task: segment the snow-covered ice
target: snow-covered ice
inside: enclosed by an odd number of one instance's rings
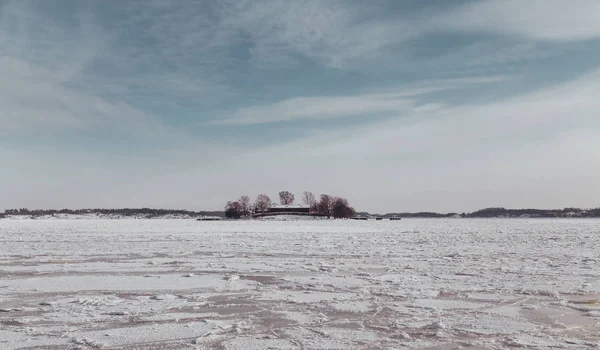
[[[500,219],[478,220],[456,219],[384,221],[312,220],[201,221],[189,220],[71,220],[56,218],[44,220],[0,220],[0,349],[440,349],[600,349],[600,221],[583,219]]]

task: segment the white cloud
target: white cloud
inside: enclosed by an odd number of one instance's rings
[[[189,63],[191,59],[204,68],[233,68],[236,59],[223,53],[231,53],[231,48],[241,44],[246,44],[255,68],[269,70],[292,65],[298,62],[298,57],[307,58],[327,67],[345,68],[359,62],[372,61],[374,57],[385,55],[387,49],[419,34],[422,30],[408,17],[382,20],[382,9],[371,4],[343,1],[288,1],[282,0],[264,1],[244,0],[212,2],[210,6],[198,6],[197,2],[184,0],[170,4],[160,1],[147,1],[131,9],[133,15],[129,18],[127,28],[145,23],[150,19],[153,23],[146,31],[159,42],[160,50],[154,54],[168,56],[169,60],[179,63]]]
[[[52,134],[58,132],[87,129],[107,125],[111,126],[148,123],[152,120],[136,109],[120,101],[110,101],[95,95],[86,93],[74,87],[85,74],[85,69],[104,47],[105,37],[93,24],[87,16],[75,14],[75,18],[80,23],[74,31],[29,7],[29,2],[9,2],[3,6],[0,15],[0,47],[4,48],[0,61],[0,133],[13,135],[31,132]]]
[[[5,48],[0,71],[4,77],[2,104],[2,131],[9,132],[28,129],[57,130],[63,128],[78,130],[129,118],[137,122],[151,117],[136,109],[130,101],[142,102],[149,107],[198,107],[204,102],[230,98],[236,94],[236,87],[227,80],[236,74],[237,59],[230,54],[231,48],[245,41],[251,46],[254,62],[261,67],[275,68],[294,61],[298,55],[310,58],[324,65],[341,68],[352,64],[380,62],[392,47],[436,27],[429,22],[400,17],[383,20],[381,10],[369,4],[340,1],[308,1],[304,2],[274,1],[265,2],[249,1],[220,2],[211,10],[190,2],[168,4],[161,0],[127,4],[124,17],[109,23],[115,28],[102,28],[87,11],[75,13],[75,20],[70,26],[34,7],[34,3],[10,2],[3,5],[0,24],[0,45]],[[231,120],[218,122],[248,124],[299,119],[355,115],[371,111],[378,112],[401,111],[410,107],[412,101],[371,95],[351,99],[296,97],[271,106],[242,108]],[[501,5],[490,1],[458,11],[457,23],[466,23]],[[117,45],[128,34],[158,43],[152,47],[137,46],[135,42]],[[96,73],[89,66],[97,60],[113,67],[112,75],[105,76],[106,72]],[[559,8],[555,0],[549,7]],[[507,2],[502,9],[514,6]]]
[[[319,151],[327,148],[327,154],[345,154],[344,150],[352,149],[348,157],[365,156],[376,154],[389,158],[407,153],[421,152],[425,154],[431,150],[449,151],[454,147],[461,151],[487,142],[511,144],[527,141],[538,136],[551,137],[557,133],[581,129],[596,130],[600,125],[600,120],[597,116],[597,112],[600,108],[600,101],[596,97],[596,93],[600,87],[600,69],[573,81],[520,96],[491,103],[455,107],[437,108],[432,111],[425,109],[420,112],[412,110],[412,117],[408,123],[402,114],[397,119],[351,131],[340,131],[344,133],[359,133],[360,137],[325,137],[326,142],[333,140],[347,140],[328,144],[328,147],[319,147]],[[315,140],[311,140],[308,144],[314,144]]]
[[[148,76],[143,79],[137,76],[114,79],[95,73],[91,67],[97,59],[117,56],[112,54],[113,35],[96,25],[94,18],[86,11],[73,11],[72,22],[56,20],[54,16],[46,13],[30,2],[13,1],[2,4],[0,8],[0,77],[0,137],[10,136],[14,139],[21,139],[25,145],[31,140],[41,136],[50,142],[67,139],[71,136],[86,132],[109,138],[125,136],[132,142],[163,143],[164,147],[171,147],[174,143],[183,144],[193,143],[208,149],[208,144],[193,140],[186,132],[166,125],[158,118],[139,109],[126,99],[133,87],[140,89],[135,96],[143,100],[145,91],[161,88],[181,97],[181,90],[196,92],[186,81],[170,76]],[[161,95],[156,93],[146,98],[160,99]]]
[[[443,15],[434,19],[432,25],[437,26],[443,30],[448,28],[474,32],[484,31],[511,35],[538,40],[566,41],[600,39],[600,2],[595,0],[481,0],[466,5],[448,15]]]
[[[228,29],[230,33],[243,33],[249,36],[255,45],[252,53],[259,62],[273,63],[273,57],[280,61],[283,54],[289,60],[293,60],[293,55],[301,55],[332,67],[343,67],[355,60],[372,59],[374,55],[379,55],[383,49],[412,37],[417,33],[416,28],[405,20],[384,20],[372,18],[373,15],[381,14],[374,11],[376,7],[344,1],[300,1],[292,2],[283,0],[266,2],[260,1],[249,1],[237,2],[237,6],[223,8],[224,18],[220,26]]]
[[[215,124],[226,125],[246,125],[268,123],[297,120],[320,119],[341,118],[383,112],[398,112],[410,108],[412,104],[409,100],[386,94],[369,95],[345,97],[311,97],[290,99],[266,106],[256,107],[246,107],[234,113],[232,117],[215,122]]]
[[[0,133],[19,133],[38,132],[51,133],[86,129],[104,126],[123,127],[132,123],[139,126],[149,123],[153,120],[141,112],[122,102],[112,102],[93,95],[86,94],[65,86],[53,71],[15,58],[0,58],[0,74],[4,78],[0,85]]]
[[[383,91],[376,93],[347,96],[313,97],[302,97],[287,99],[270,105],[246,107],[240,109],[227,118],[216,121],[212,124],[221,125],[248,125],[300,120],[345,118],[349,117],[382,113],[409,113],[414,110],[438,108],[440,104],[425,103],[421,104],[418,99],[432,93],[463,88],[469,86],[483,84],[502,83],[511,78],[509,76],[491,76],[467,77],[450,79],[426,80],[422,82],[416,87]]]

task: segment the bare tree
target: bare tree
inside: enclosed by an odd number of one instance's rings
[[[303,192],[302,200],[304,204],[310,207],[311,209],[314,208],[316,201],[316,199],[313,193],[309,191],[304,191],[306,192]]]
[[[225,210],[225,216],[228,218],[234,219],[238,219],[243,216],[242,208],[240,203],[236,201],[237,202],[233,202],[229,201],[226,205]]]
[[[279,191],[280,203],[280,204],[285,205],[289,205],[293,204],[295,197],[291,192],[287,191],[281,191],[280,193]]]
[[[244,195],[243,197],[242,195],[238,201],[240,205],[242,214],[242,216],[247,217],[251,215],[251,208],[250,199],[249,197]]]
[[[255,212],[258,213],[266,211],[270,206],[271,208],[271,199],[265,194],[261,194],[259,195],[258,195],[255,202],[254,207]]]
[[[317,213],[330,217],[331,215],[332,198],[329,195],[325,194],[321,194],[320,199],[320,200],[315,206],[317,209]]]

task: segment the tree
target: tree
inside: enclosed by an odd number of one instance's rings
[[[330,196],[326,194],[321,194],[319,202],[315,204],[316,209],[317,213],[325,216],[330,217],[331,215],[331,210],[332,200]]]
[[[309,191],[304,191],[306,192],[303,192],[302,200],[304,204],[308,206],[312,209],[314,208],[316,201],[316,199],[313,193]]]
[[[238,201],[240,205],[241,213],[243,217],[249,217],[251,214],[251,209],[250,198],[247,196],[241,196],[239,200]]]
[[[234,219],[238,219],[242,217],[243,215],[242,206],[238,201],[234,202],[228,201],[225,207],[225,214],[226,218]]]
[[[287,191],[281,191],[280,193],[279,191],[280,203],[282,205],[289,205],[293,204],[295,197],[291,192]]]
[[[348,200],[344,198],[331,196],[323,193],[320,197],[320,201],[314,204],[314,209],[318,214],[323,215],[328,217],[341,218],[350,218],[355,216],[356,214],[355,210],[350,206]]]
[[[255,200],[254,209],[256,213],[260,213],[265,211],[269,208],[271,207],[272,203],[270,198],[265,194],[259,194]]]
[[[350,218],[355,216],[355,210],[349,206],[347,199],[338,197],[335,197],[332,201],[331,209],[331,213],[334,218]]]

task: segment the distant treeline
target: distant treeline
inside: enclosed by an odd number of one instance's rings
[[[11,209],[5,210],[4,215],[18,215],[39,216],[63,214],[80,215],[91,214],[112,215],[116,215],[128,217],[139,216],[150,217],[148,218],[170,215],[186,215],[194,217],[205,216],[215,216],[224,217],[224,211],[197,211],[199,212],[184,210],[158,209],[144,208],[105,209],[79,209],[75,210],[69,209],[53,210],[55,209],[45,210],[32,210],[25,208],[20,209]],[[0,213],[0,217],[4,216],[1,214]]]
[[[381,216],[384,217],[423,218],[448,218],[452,217],[473,218],[517,218],[521,217],[544,218],[565,218],[574,217],[589,218],[600,218],[600,208],[589,209],[573,208],[568,208],[551,210],[533,209],[508,209],[500,207],[493,207],[479,210],[471,213],[450,213],[444,214],[432,212],[404,213],[389,213]]]
[[[486,208],[466,215],[466,217],[482,218],[491,217],[541,217],[545,218],[562,217],[600,217],[600,208],[589,209],[573,208],[568,208],[553,210],[527,209],[517,209],[495,208]]]
[[[582,218],[600,218],[600,208],[589,209],[573,208],[569,208],[550,210],[528,209],[487,208],[470,213],[448,213],[422,212],[410,213],[406,212],[400,213],[390,213],[383,215],[376,215],[365,212],[359,212],[355,214],[358,216],[377,216],[385,218],[393,217],[412,218],[453,218],[457,217],[466,218],[517,218],[521,217],[542,218],[567,218],[571,217]],[[111,215],[129,217],[137,216],[150,218],[171,215],[177,215],[194,217],[207,216],[212,216],[225,217],[225,211],[197,211],[162,209],[140,208],[108,209],[79,209],[75,210],[69,209],[32,210],[25,208],[19,209],[7,209],[4,213],[0,213],[0,218],[10,215],[39,216],[63,214],[80,215],[90,214]],[[319,203],[315,200],[314,204]]]

